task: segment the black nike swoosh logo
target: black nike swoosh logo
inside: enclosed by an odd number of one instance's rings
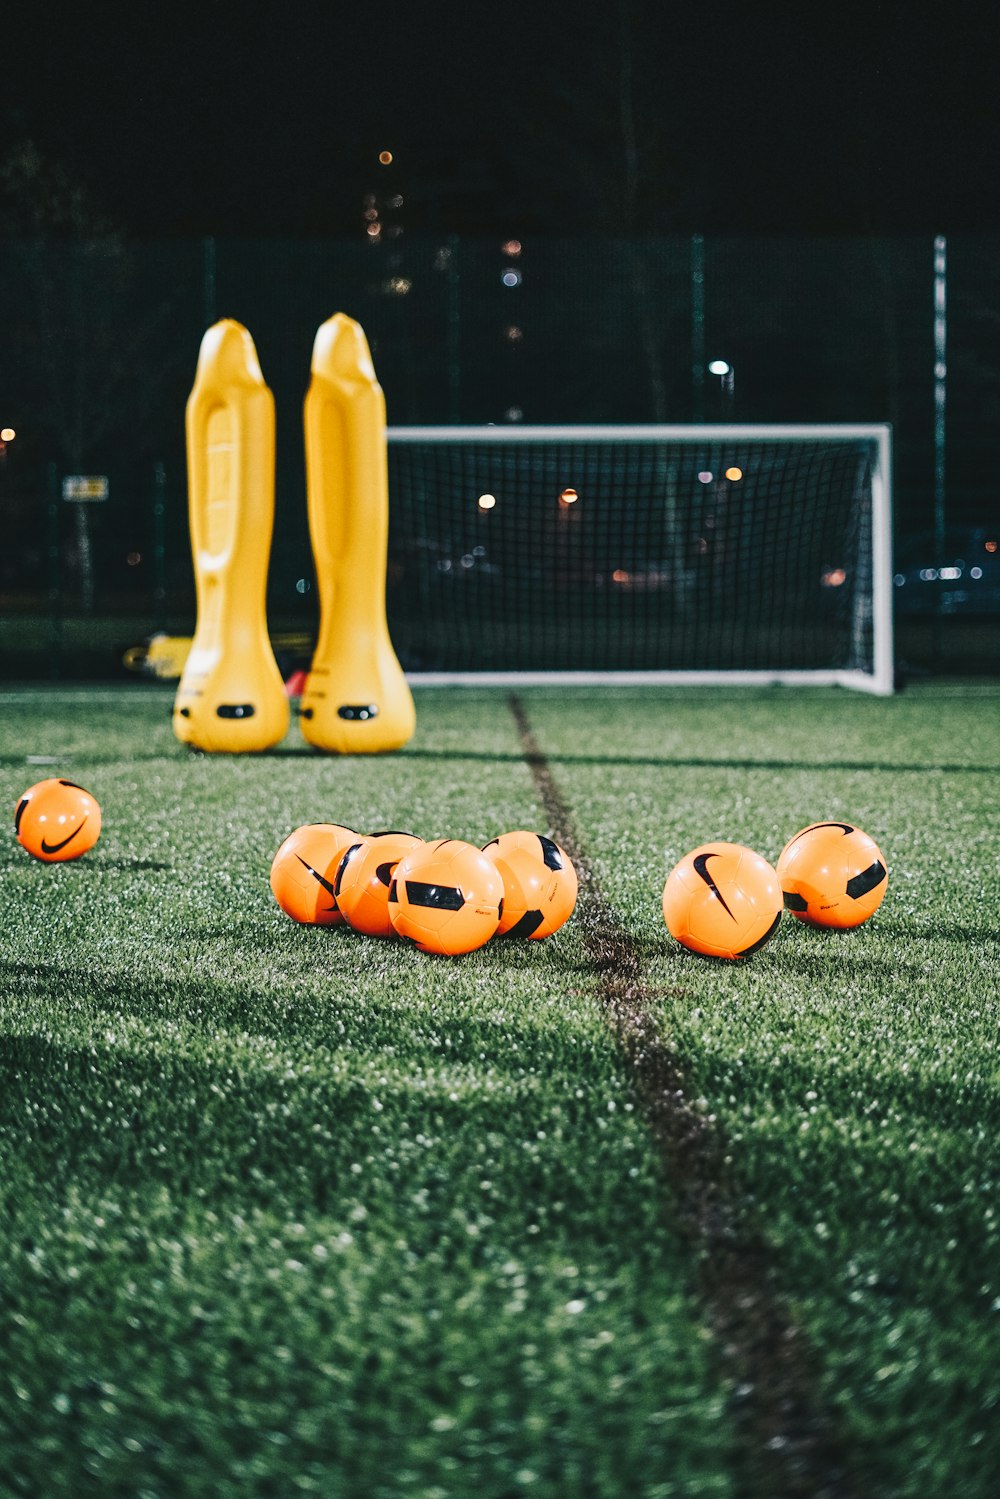
[[[767,931],[753,943],[735,955],[740,958],[749,957],[758,951],[772,939],[780,923],[782,914],[780,909]]]
[[[296,858],[329,895],[335,900],[335,891],[331,882],[324,877],[304,860],[300,856],[296,854]]]
[[[551,839],[542,835],[538,835],[539,843],[541,847],[543,863],[550,869],[562,871],[563,867],[563,861],[557,844]]]
[[[376,877],[387,889],[390,885],[393,872],[399,861],[398,859],[379,864],[375,871]]]
[[[720,856],[716,853],[710,852],[697,855],[693,861],[693,866],[697,874],[710,888],[732,919],[736,919],[707,868],[707,861],[711,858]]]
[[[349,861],[362,846],[361,841],[350,846],[344,854],[338,866],[335,878],[333,890],[330,892],[336,897],[339,892],[345,870]]]
[[[78,827],[59,843],[49,844],[44,838],[41,843],[41,851],[46,854],[53,854],[58,852],[67,847],[70,842],[81,832],[87,820],[86,816]]]
[[[821,828],[840,828],[845,836],[855,831],[855,826],[840,822],[827,822],[814,825],[810,828],[804,829],[790,841],[793,843],[806,834],[816,831]]]

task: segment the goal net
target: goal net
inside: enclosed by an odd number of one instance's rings
[[[386,605],[393,642],[406,671],[418,680],[526,680],[840,683],[887,695],[893,688],[890,531],[891,449],[889,428],[874,426],[399,427],[388,430],[390,523]]]

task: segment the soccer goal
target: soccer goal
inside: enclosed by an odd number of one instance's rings
[[[556,682],[837,684],[888,695],[893,689],[891,586],[891,433],[885,426],[641,426],[388,428],[390,519],[387,608],[394,645],[414,683]]]

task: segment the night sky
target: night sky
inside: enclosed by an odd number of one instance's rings
[[[4,18],[0,157],[27,139],[86,188],[95,206],[128,233],[140,236],[207,234],[325,235],[359,232],[362,193],[385,187],[377,152],[392,149],[396,191],[406,194],[408,230],[457,233],[828,232],[1000,230],[996,20],[985,30],[970,7],[951,6],[951,30],[941,32],[942,8],[918,5],[671,4],[637,0],[603,6],[500,0],[492,5],[235,5],[209,2],[199,6],[134,3],[64,12],[27,4]]]

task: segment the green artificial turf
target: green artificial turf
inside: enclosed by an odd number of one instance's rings
[[[34,1496],[333,1496],[337,1499],[732,1496],[747,1491],[725,1351],[714,1337],[696,1250],[681,1230],[672,1179],[606,1010],[606,989],[579,914],[545,943],[495,943],[457,960],[287,919],[267,888],[271,858],[294,826],[320,820],[482,842],[511,827],[552,831],[505,692],[421,689],[414,741],[395,756],[336,758],[309,753],[296,732],[266,757],[192,756],[171,736],[169,689],[0,692],[0,802],[49,774],[69,774],[98,797],[105,820],[98,846],[70,865],[37,864],[8,835],[0,849],[0,1492]],[[1000,1466],[1000,1110],[997,786],[1000,689],[929,682],[887,701],[831,690],[523,689],[519,698],[594,878],[642,966],[643,1000],[683,1072],[689,1104],[717,1131],[751,1226],[767,1243],[778,1285],[813,1352],[846,1462],[872,1495],[992,1499]],[[887,898],[869,924],[848,935],[813,932],[786,916],[773,942],[744,965],[710,963],[678,948],[664,928],[659,899],[668,869],[692,846],[717,837],[748,844],[772,860],[800,826],[826,817],[850,818],[878,840],[890,870]]]

